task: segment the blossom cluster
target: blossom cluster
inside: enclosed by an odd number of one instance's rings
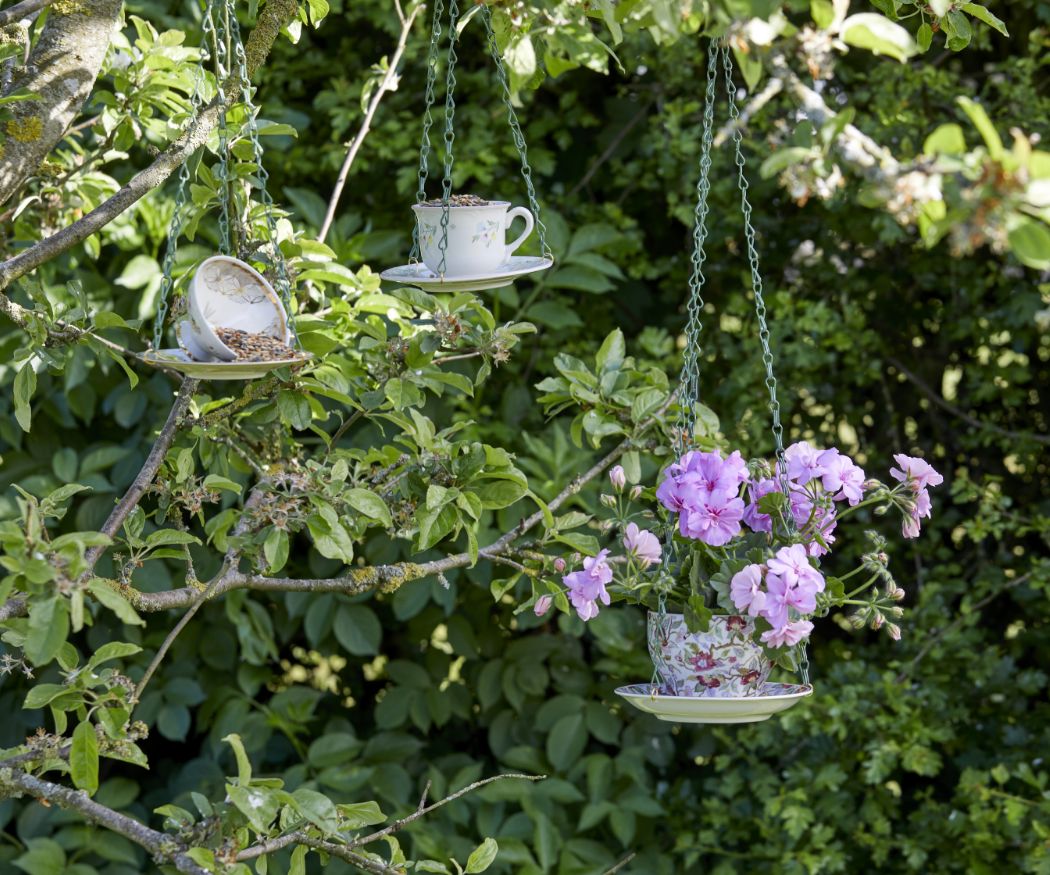
[[[730,585],[730,598],[738,610],[747,612],[751,617],[764,617],[773,627],[762,634],[761,641],[772,647],[797,644],[808,637],[814,626],[809,620],[792,618],[812,613],[816,608],[816,596],[825,590],[825,578],[812,564],[805,548],[800,543],[780,548],[765,564],[750,564],[733,576]]]
[[[723,546],[741,533],[743,524],[753,531],[769,533],[773,530],[771,517],[759,509],[759,501],[768,494],[783,491],[782,479],[770,477],[751,478],[739,451],[724,458],[718,451],[704,452],[694,451],[685,454],[679,462],[669,466],[657,491],[657,497],[663,506],[678,516],[678,527],[682,536],[713,546]],[[791,445],[785,452],[790,511],[796,526],[807,538],[807,549],[812,556],[822,555],[832,541],[836,520],[834,503],[844,501],[855,507],[863,498],[866,484],[864,471],[836,448],[821,450],[803,441]],[[749,501],[745,504],[741,494],[741,486]]]

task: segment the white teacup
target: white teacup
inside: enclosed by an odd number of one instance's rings
[[[195,359],[229,361],[236,359],[236,354],[220,340],[216,332],[218,328],[240,329],[249,333],[269,335],[287,344],[292,340],[284,307],[277,293],[265,278],[244,261],[228,256],[213,256],[202,262],[194,274],[187,293],[188,318],[180,324],[178,331],[180,343]]]
[[[491,273],[506,265],[513,254],[534,230],[534,216],[525,207],[513,207],[506,201],[491,201],[481,206],[449,206],[449,218],[443,271],[440,245],[443,233],[441,225],[443,207],[439,205],[417,204],[412,207],[417,217],[419,246],[422,259],[428,268],[436,274],[459,277]],[[520,217],[525,221],[525,230],[510,244],[506,244],[506,233],[513,220]]]

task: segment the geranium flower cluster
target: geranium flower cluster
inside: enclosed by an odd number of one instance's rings
[[[717,451],[703,452],[694,451],[685,454],[679,462],[669,466],[657,491],[657,497],[665,508],[678,515],[679,530],[683,537],[698,540],[711,546],[723,546],[741,533],[742,523],[755,532],[772,532],[772,519],[758,508],[760,500],[768,494],[783,491],[780,480],[772,477],[749,478],[746,464],[738,451],[725,458]],[[820,450],[803,441],[791,445],[785,452],[791,513],[796,526],[807,538],[807,551],[816,557],[827,552],[836,523],[834,503],[844,501],[855,507],[862,499],[866,484],[864,471],[836,448]],[[745,504],[740,493],[744,484],[749,503]]]
[[[765,564],[750,564],[733,576],[730,585],[730,598],[737,609],[752,616],[765,618],[773,627],[762,634],[761,641],[772,647],[794,645],[807,638],[814,627],[808,620],[792,618],[812,613],[816,608],[816,596],[825,590],[825,578],[812,564],[806,550],[800,543],[780,548]]]
[[[927,488],[943,484],[943,477],[928,463],[921,459],[897,453],[893,459],[901,468],[891,468],[890,473],[893,478],[905,484],[912,493],[912,500],[906,508],[907,513],[902,528],[902,535],[907,538],[916,538],[920,533],[922,518],[930,518],[932,505]]]

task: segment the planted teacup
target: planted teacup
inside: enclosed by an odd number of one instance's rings
[[[423,262],[437,275],[463,277],[493,273],[506,266],[513,254],[532,233],[535,221],[531,212],[523,207],[513,207],[506,201],[487,201],[471,196],[452,196],[448,208],[447,245],[442,253],[441,242],[446,232],[442,227],[443,204],[439,200],[413,205],[417,221],[420,252]],[[508,245],[505,238],[510,224],[519,217],[525,221],[525,230]]]

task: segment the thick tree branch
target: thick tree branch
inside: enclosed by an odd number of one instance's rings
[[[53,8],[24,69],[15,71],[6,90],[27,89],[36,99],[16,102],[8,108],[13,118],[6,122],[7,136],[0,159],[0,204],[11,197],[61,139],[90,94],[106,54],[112,32],[119,22],[122,0],[96,0],[66,9]],[[18,4],[0,15],[9,16],[28,4]],[[20,17],[37,10],[19,12]]]
[[[271,577],[238,571],[235,563],[227,562],[217,581],[213,579],[209,584],[151,593],[141,592],[130,587],[121,587],[121,592],[137,610],[147,613],[188,607],[196,603],[205,589],[211,599],[233,590],[246,589],[263,592],[285,592],[336,593],[356,595],[376,590],[392,593],[405,583],[473,565],[474,561],[470,553],[464,552],[423,563],[401,562],[393,564],[351,569],[349,573],[340,577],[320,579],[304,579]],[[546,507],[551,513],[555,512],[587,483],[595,479],[611,466],[659,421],[673,402],[677,393],[672,393],[657,412],[638,427],[634,434],[623,441],[585,472],[572,480]],[[479,550],[479,558],[492,560],[511,552],[514,542],[541,522],[546,514],[539,509],[495,541]]]
[[[206,871],[191,859],[173,837],[150,828],[130,817],[91,800],[86,793],[56,784],[15,769],[1,769],[0,774],[0,785],[31,796],[51,804],[75,811],[87,820],[111,830],[146,849],[158,861],[170,862],[178,871],[190,875],[207,875]]]
[[[202,111],[183,134],[155,159],[151,165],[138,173],[114,195],[72,225],[35,244],[17,256],[0,264],[0,291],[7,288],[13,281],[96,233],[152,190],[160,185],[207,140],[211,131],[218,124],[220,103],[217,99]],[[293,18],[297,11],[296,0],[271,0],[261,10],[258,21],[245,46],[248,75],[253,76],[267,56],[281,28]],[[0,310],[4,302],[0,299]]]

